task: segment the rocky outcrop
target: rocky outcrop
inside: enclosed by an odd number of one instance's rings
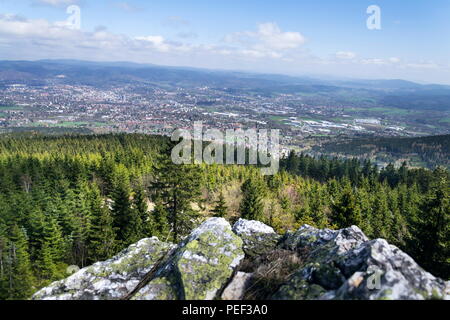
[[[181,299],[196,300],[213,299],[231,277],[234,270],[245,256],[242,247],[242,240],[233,233],[228,222],[222,218],[212,218],[204,223],[192,232],[178,247],[173,255],[149,283],[136,293],[133,299],[142,300],[167,299]]]
[[[208,220],[197,228],[181,243],[177,246],[159,241],[157,238],[144,239],[126,249],[111,259],[83,269],[64,280],[56,282],[36,293],[32,299],[82,300],[117,299],[130,298],[136,300],[199,299],[213,299],[228,281],[244,256],[241,239],[233,233],[230,225],[224,218],[214,218]],[[148,274],[153,275],[150,279],[145,279]],[[149,283],[141,283],[147,280]]]
[[[119,299],[131,292],[155,265],[174,245],[168,244],[160,241],[155,237],[147,239],[141,240],[137,243],[130,246],[111,259],[103,262],[98,262],[91,266],[84,268],[63,280],[55,282],[34,294],[33,299],[58,300],[110,300]]]
[[[66,279],[54,283],[36,293],[32,299],[132,299],[136,300],[209,299],[235,300],[259,296],[251,293],[265,280],[261,276],[261,269],[282,275],[275,283],[271,277],[264,286],[266,299],[326,299],[449,299],[449,283],[433,276],[418,266],[411,257],[382,239],[369,240],[358,227],[354,226],[340,230],[318,229],[305,225],[295,232],[288,233],[283,236],[277,235],[272,228],[259,222],[240,219],[232,228],[228,222],[221,218],[211,218],[194,230],[178,245],[161,242],[157,238],[143,239],[109,260],[97,263],[81,270]],[[275,268],[283,268],[283,264],[273,260],[277,257],[282,262],[292,259],[296,263],[287,263],[295,268],[293,272]],[[271,259],[269,267],[254,265],[263,263]]]
[[[233,225],[233,231],[242,239],[244,244],[243,248],[247,256],[257,256],[268,252],[274,249],[277,245],[278,241],[281,237],[270,227],[258,221],[252,221],[240,219]]]
[[[245,290],[249,287],[253,274],[251,273],[237,272],[230,283],[228,285],[223,292],[221,296],[221,300],[242,300],[245,294]]]
[[[437,278],[420,268],[412,258],[394,246],[381,239],[369,241],[357,226],[335,231],[327,229],[321,230],[305,225],[296,232],[285,236],[282,246],[291,250],[305,249],[309,250],[302,267],[272,296],[276,299],[365,299],[373,300],[378,299],[396,300],[401,299],[449,299],[449,283]]]

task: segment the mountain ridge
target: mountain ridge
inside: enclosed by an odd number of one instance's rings
[[[113,88],[117,86],[132,85],[177,89],[182,88],[188,88],[209,87],[220,91],[254,95],[267,96],[288,94],[297,96],[314,105],[326,105],[332,102],[337,105],[347,105],[373,107],[385,106],[404,109],[433,110],[445,111],[450,110],[450,86],[433,84],[429,85],[424,85],[402,80],[337,80],[319,79],[308,77],[296,77],[281,75],[262,74],[178,67],[169,67],[121,62],[104,63],[73,60],[41,60],[37,61],[0,61],[0,87],[15,84],[28,84],[34,86],[75,85],[84,85],[102,88]]]

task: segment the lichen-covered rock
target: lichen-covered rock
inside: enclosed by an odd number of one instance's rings
[[[326,294],[326,290],[322,287],[316,284],[308,282],[298,276],[294,276],[289,283],[289,285],[282,286],[274,295],[273,298],[275,300],[316,300],[325,294]]]
[[[294,233],[287,233],[284,237],[283,244],[281,245],[287,249],[294,250],[301,248],[307,248],[315,252],[315,256],[323,254],[330,256],[339,255],[346,252],[351,249],[360,245],[369,240],[358,227],[354,226],[347,228],[338,230],[322,229],[317,229],[308,225],[303,225]]]
[[[107,261],[97,263],[81,270],[64,280],[55,282],[34,294],[33,299],[79,300],[84,299],[120,299],[126,297],[136,300],[213,299],[242,299],[255,296],[252,292],[255,279],[264,282],[264,298],[296,300],[313,299],[450,299],[450,283],[435,277],[419,267],[410,256],[380,238],[370,241],[358,227],[354,226],[342,230],[318,229],[306,225],[294,232],[288,233],[281,238],[269,227],[257,221],[239,220],[232,228],[224,218],[211,218],[192,231],[190,235],[177,246],[162,242],[155,238],[143,239]],[[281,263],[290,256],[295,257],[295,263]],[[273,283],[274,271],[279,276]]]
[[[274,295],[274,299],[363,299],[367,300],[382,299],[448,299],[448,283],[431,275],[418,266],[413,259],[394,246],[390,245],[384,240],[380,239],[369,241],[359,228],[354,226],[344,229],[335,231],[326,229],[320,230],[308,226],[304,226],[296,232],[287,235],[283,242],[283,246],[292,250],[297,250],[301,248],[308,248],[309,252],[304,265]]]
[[[248,287],[251,282],[251,280],[253,273],[237,272],[230,283],[226,287],[221,296],[221,300],[239,300],[243,299],[245,293]]]
[[[125,296],[133,290],[140,281],[153,267],[174,245],[162,242],[155,237],[151,238],[143,239],[124,250],[112,258],[103,262],[98,262],[91,266],[82,269],[65,279],[51,284],[47,287],[42,289],[33,295],[33,299],[40,300],[110,300],[119,299]]]
[[[178,283],[173,276],[168,275],[167,277],[161,276],[157,277],[152,280],[145,286],[136,293],[130,300],[179,300],[178,288]]]
[[[365,243],[355,249],[348,252],[341,260],[337,262],[338,267],[344,270],[348,270],[348,274],[359,266],[359,267],[335,293],[335,299],[377,299],[400,300],[446,299],[450,298],[448,288],[448,283],[435,277],[421,268],[411,257],[396,247],[389,244],[383,239],[377,239]]]
[[[258,221],[250,220],[240,219],[233,225],[233,231],[243,240],[244,246],[244,251],[246,255],[252,257],[261,255],[266,253],[274,249],[278,242],[281,237],[270,227]]]
[[[167,263],[158,273],[155,278],[151,281],[137,293],[136,299],[158,299],[176,295],[177,299],[200,300],[210,300],[215,298],[217,294],[228,281],[244,256],[242,248],[242,240],[232,232],[230,224],[224,218],[211,218],[197,228],[179,245],[171,259]]]

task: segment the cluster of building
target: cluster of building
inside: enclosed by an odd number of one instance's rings
[[[206,128],[210,127],[222,130],[241,128],[256,128],[281,129],[281,145],[294,145],[306,136],[335,135],[340,134],[353,135],[365,132],[375,132],[380,130],[397,135],[404,130],[400,125],[383,123],[380,119],[356,119],[347,114],[342,107],[307,105],[298,95],[284,94],[268,96],[246,93],[229,92],[223,88],[196,87],[188,88],[178,87],[174,89],[140,84],[100,88],[91,86],[60,84],[44,86],[9,84],[0,91],[0,129],[5,130],[16,127],[84,127],[96,132],[109,132],[114,131],[159,134],[171,134],[176,128],[189,129],[194,121],[201,121]]]

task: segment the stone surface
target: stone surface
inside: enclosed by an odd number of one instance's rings
[[[65,279],[53,283],[47,287],[40,290],[33,295],[33,299],[58,300],[110,300],[119,299],[126,295],[133,290],[140,281],[166,253],[173,245],[159,241],[156,237],[143,239],[124,250],[109,260],[102,262],[98,262],[91,266],[82,269]]]
[[[97,263],[81,270],[69,277],[40,290],[34,295],[32,299],[55,299],[66,300],[89,299],[120,299],[132,292],[132,300],[214,299],[235,300],[245,297],[250,283],[254,278],[251,273],[241,272],[249,262],[257,265],[259,255],[267,257],[282,251],[295,253],[300,259],[293,272],[288,273],[286,279],[269,291],[269,298],[294,300],[313,299],[370,299],[450,299],[450,283],[435,277],[421,268],[410,256],[381,239],[369,240],[356,225],[342,230],[318,229],[305,225],[296,231],[287,233],[282,237],[276,234],[273,229],[257,221],[239,220],[232,228],[224,218],[211,218],[195,229],[178,246],[162,242],[155,238],[143,239],[107,261]],[[241,263],[246,255],[245,263]]]
[[[217,294],[229,280],[234,270],[245,256],[242,247],[242,240],[232,232],[230,224],[224,218],[211,218],[197,228],[180,244],[175,253],[155,279],[137,293],[136,299],[158,299],[176,295],[178,299],[199,300],[210,300],[215,298]]]
[[[252,273],[237,272],[230,283],[228,285],[223,292],[221,296],[221,300],[239,300],[243,299],[245,292],[248,286],[253,275]]]
[[[281,237],[270,227],[258,221],[250,220],[240,219],[233,225],[233,231],[243,240],[244,246],[244,251],[247,256],[258,256],[269,252],[275,248],[278,242]]]
[[[396,247],[388,244],[384,239],[378,239],[369,241],[357,226],[335,231],[326,229],[320,230],[307,226],[303,226],[296,232],[285,237],[283,246],[292,250],[306,247],[310,250],[303,267],[298,270],[287,283],[280,288],[274,295],[274,299],[363,299],[367,300],[384,299],[449,299],[448,283],[431,275],[418,266],[412,258]]]

